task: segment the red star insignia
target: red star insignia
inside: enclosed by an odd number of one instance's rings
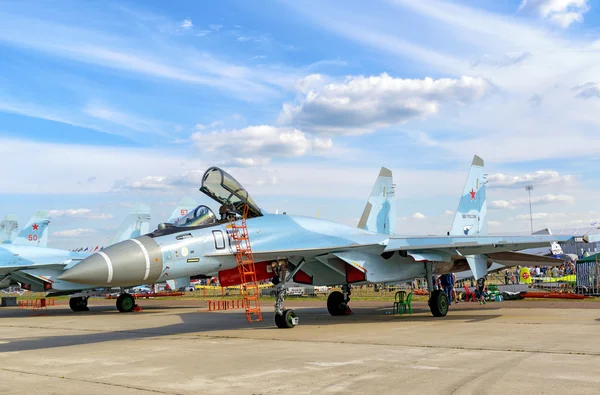
[[[472,188],[471,192],[469,192],[471,196],[471,200],[475,200],[476,193],[473,188]]]
[[[39,227],[35,222],[33,225],[33,227],[32,225],[34,231],[37,231]]]

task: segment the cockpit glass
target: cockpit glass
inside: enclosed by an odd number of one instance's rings
[[[211,224],[217,222],[217,218],[212,210],[206,206],[200,205],[195,209],[191,211],[185,216],[176,221],[173,225],[180,226],[198,226]]]
[[[217,167],[212,167],[205,172],[200,190],[221,204],[232,205],[239,213],[243,213],[243,206],[247,204],[249,207],[249,217],[256,217],[262,215],[260,209],[239,182],[230,175]]]

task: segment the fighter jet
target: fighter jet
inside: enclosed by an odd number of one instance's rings
[[[49,220],[48,211],[42,210],[35,213],[30,219],[22,230],[17,233],[18,229],[17,215],[7,215],[0,223],[0,232],[2,240],[2,244],[13,244],[18,245],[43,247],[47,246],[48,234],[47,235]]]
[[[0,243],[10,243],[16,237],[18,229],[18,217],[15,215],[6,215],[2,221],[0,221]]]
[[[486,186],[481,177],[469,178],[462,197],[456,226],[462,229],[462,235],[432,236],[392,236],[395,220],[395,196],[391,170],[382,168],[358,228],[317,218],[288,215],[274,215],[263,212],[238,181],[218,167],[210,167],[203,176],[200,191],[222,206],[219,212],[225,214],[218,218],[209,207],[204,207],[202,219],[189,226],[162,224],[153,232],[129,241],[118,243],[90,256],[64,272],[58,279],[75,283],[125,287],[197,275],[217,275],[222,286],[244,284],[237,267],[234,237],[236,231],[231,222],[244,213],[258,281],[272,278],[278,289],[275,307],[275,323],[280,328],[292,328],[299,322],[296,313],[283,307],[285,295],[283,287],[287,281],[316,285],[342,285],[342,292],[332,292],[327,299],[327,309],[332,316],[348,314],[351,285],[402,282],[425,277],[428,281],[429,289],[433,290],[432,274],[455,272],[458,268],[467,267],[479,278],[487,273],[488,261],[511,260],[520,255],[512,251],[570,239],[557,236],[488,236],[471,233],[473,228],[483,229],[480,216]],[[429,301],[431,313],[439,318],[448,313],[448,301],[444,291],[432,291]],[[133,296],[121,294],[122,303],[133,304]],[[483,160],[476,156],[472,164],[483,166]]]
[[[47,229],[49,222],[46,211],[37,213],[28,224],[17,236],[12,243],[4,243],[0,245],[0,288],[5,288],[19,283],[22,288],[37,292],[47,291],[54,295],[71,294],[94,287],[83,287],[79,284],[68,283],[57,279],[58,276],[83,259],[90,256],[91,252],[77,252],[46,247],[47,239]],[[148,206],[138,205],[125,219],[117,232],[115,242],[122,241],[148,232],[150,216]],[[71,299],[70,305],[73,310],[83,310],[87,308],[87,296],[80,296]]]

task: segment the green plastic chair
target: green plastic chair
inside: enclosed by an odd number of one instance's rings
[[[404,301],[400,302],[399,309],[399,314],[403,314],[407,312],[407,310],[410,315],[412,315],[412,308],[411,304],[413,295],[412,291],[410,294],[409,292],[407,299]]]
[[[402,314],[400,312],[400,306],[404,303],[406,292],[404,291],[397,291],[395,295],[395,299],[392,313],[398,314]]]

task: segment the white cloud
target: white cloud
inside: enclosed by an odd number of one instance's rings
[[[564,28],[568,27],[575,22],[583,22],[583,16],[590,8],[587,0],[522,0],[519,7],[519,11],[531,11],[536,13],[541,17],[550,21]]]
[[[532,213],[531,218],[534,220],[539,220],[544,219],[552,215],[553,214],[545,213]],[[520,214],[522,215],[518,215],[514,218],[517,220],[524,221],[528,221],[530,220],[530,216],[529,214]]]
[[[531,205],[537,205],[555,203],[565,203],[569,204],[574,203],[575,197],[567,195],[559,195],[548,194],[541,196],[532,196],[531,201]],[[504,200],[497,200],[489,202],[488,207],[491,209],[515,209],[519,207],[523,207],[529,205],[529,198],[523,198],[508,201]]]
[[[181,22],[180,27],[185,30],[188,30],[192,28],[193,26],[192,20],[190,19],[186,19]]]
[[[411,218],[416,219],[425,219],[426,217],[425,215],[419,212],[417,212],[413,214],[412,213]]]
[[[502,223],[501,223],[497,221],[488,221],[488,225],[491,227],[498,227],[502,226]]]
[[[454,213],[453,211],[449,210],[445,210],[443,215],[453,215]]]
[[[215,121],[211,123],[206,125],[204,124],[196,124],[195,127],[196,130],[203,130],[218,127],[223,125],[223,122],[221,121]]]
[[[49,210],[49,216],[53,218],[60,217],[75,218],[98,219],[109,219],[114,218],[112,214],[101,213],[97,213],[93,212],[93,210],[85,208],[80,208],[78,209]]]
[[[224,25],[216,24],[212,24],[208,25],[211,30],[215,31],[219,31],[223,26]]]
[[[385,73],[378,76],[353,76],[340,83],[332,83],[322,86],[324,79],[319,75],[309,75],[298,83],[299,98],[297,103],[285,103],[280,116],[280,122],[302,128],[313,132],[344,135],[366,133],[375,129],[404,123],[412,119],[423,118],[438,112],[442,105],[450,103],[467,103],[484,97],[491,90],[491,85],[485,78],[475,78],[464,76],[458,79],[447,78],[437,79],[428,78],[422,79],[409,79],[395,78]]]
[[[61,237],[76,237],[85,236],[96,232],[96,231],[92,229],[82,228],[78,228],[74,229],[61,231],[54,232],[52,235],[54,236]]]
[[[531,185],[538,186],[572,182],[575,178],[571,175],[562,175],[556,171],[536,171],[535,173],[518,176],[511,176],[500,173],[493,174],[489,174],[487,178],[489,188],[523,188],[527,185]]]
[[[281,128],[263,125],[261,126],[252,126],[238,130],[207,133],[196,132],[190,137],[202,152],[212,153],[223,159],[235,158],[248,162],[264,163],[265,159],[276,157],[298,157],[313,154],[319,154],[333,147],[331,139],[315,138],[297,129],[291,128]]]

